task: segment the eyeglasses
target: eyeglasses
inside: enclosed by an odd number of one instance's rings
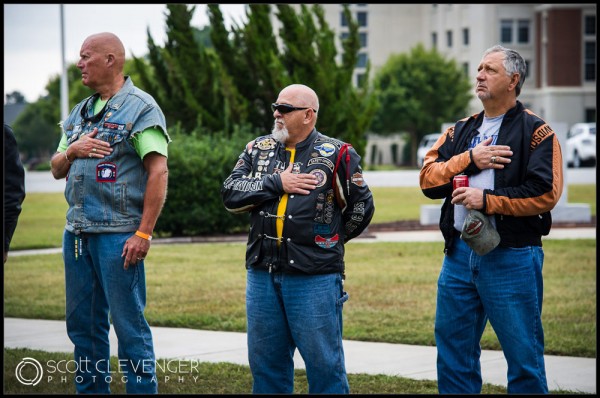
[[[92,106],[99,97],[99,94],[95,94],[89,98],[81,108],[80,115],[85,123],[91,122],[95,124],[100,121],[103,117],[107,109],[108,101],[104,104],[104,106],[101,111],[91,117],[88,116],[89,112],[88,109],[88,105],[91,101]]]
[[[272,103],[271,106],[273,112],[276,110],[280,112],[282,114],[286,114],[297,110],[301,110],[312,109],[316,114],[317,110],[316,109],[308,107],[295,107],[291,105],[286,104],[282,104]]]

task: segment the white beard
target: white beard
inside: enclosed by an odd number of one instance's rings
[[[278,128],[277,123],[275,122],[271,133],[272,133],[274,139],[279,142],[283,144],[285,144],[285,143],[289,137],[289,133],[285,125],[281,128]]]

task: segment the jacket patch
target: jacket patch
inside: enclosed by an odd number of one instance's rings
[[[364,183],[364,179],[362,173],[357,173],[359,172],[352,174],[351,181],[352,183],[360,187],[362,187]]]
[[[328,157],[335,153],[335,149],[336,149],[334,145],[330,143],[324,143],[322,144],[314,147],[321,155],[322,156]]]
[[[331,232],[331,230],[330,225],[318,223],[314,224],[313,225],[313,232],[318,235],[321,234],[330,234]]]
[[[96,170],[96,182],[116,182],[116,177],[117,173],[116,164],[109,162],[105,162],[97,165]]]
[[[104,124],[103,122],[103,127],[108,129],[117,130],[121,131],[125,129],[125,125],[123,124],[119,124],[115,123],[105,122]]]
[[[322,157],[314,157],[308,161],[307,166],[308,167],[309,167],[313,165],[323,165],[330,169],[332,172],[334,168],[333,162],[326,158]]]
[[[237,169],[243,166],[244,166],[245,163],[243,159],[239,159],[235,166],[233,170]]]
[[[316,176],[318,181],[317,182],[316,187],[320,187],[324,186],[327,180],[327,177],[324,171],[320,169],[315,169],[309,172],[309,174]]]
[[[315,243],[321,247],[324,248],[331,248],[335,246],[338,243],[339,239],[339,234],[337,234],[330,238],[324,238],[318,234],[315,238]]]
[[[545,124],[539,128],[533,133],[530,146],[530,151],[532,151],[544,140],[548,137],[555,133],[553,131],[547,124]]]
[[[261,150],[267,150],[274,149],[276,145],[276,141],[274,139],[270,138],[266,138],[266,139],[256,142],[256,147]]]

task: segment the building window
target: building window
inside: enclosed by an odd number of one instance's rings
[[[596,35],[596,16],[594,15],[585,15],[584,18],[584,34],[587,35]]]
[[[595,28],[596,20],[596,15],[584,15],[583,32],[584,69],[583,73],[585,82],[592,82],[596,81],[596,26]]]
[[[462,65],[463,72],[466,77],[469,77],[469,66],[468,62],[464,62]]]
[[[364,86],[366,80],[366,74],[364,73],[360,73],[356,74],[356,86],[360,88]]]
[[[530,24],[531,26],[530,20],[524,19],[520,19],[516,21],[509,19],[504,19],[500,21],[500,39],[501,43],[510,44],[514,43],[523,44],[528,44],[530,41],[530,30],[531,32]]]
[[[464,46],[468,46],[469,44],[469,29],[467,28],[463,28],[462,32],[463,40],[463,44]]]
[[[357,19],[359,27],[366,27],[367,25],[367,12],[357,12]]]
[[[366,68],[367,64],[367,60],[368,58],[366,53],[359,53],[358,55],[356,67],[359,68]]]
[[[340,38],[342,41],[348,39],[349,35],[349,32],[343,32],[340,34]]]
[[[526,69],[525,78],[528,78],[530,75],[530,62],[529,60],[525,60],[525,65]]]
[[[594,108],[586,108],[585,111],[585,122],[587,123],[591,123],[596,122],[596,109]]]
[[[517,27],[518,31],[517,32],[517,40],[519,44],[525,44],[529,43],[530,27],[530,21],[528,20],[518,20]]]
[[[512,43],[512,39],[513,21],[511,20],[501,20],[500,23],[500,28],[501,30],[500,35],[500,39],[501,43]]]
[[[452,31],[448,30],[446,33],[447,42],[447,46],[448,48],[452,48]]]
[[[367,33],[359,33],[359,36],[360,48],[364,48],[367,47]]]
[[[432,44],[432,48],[437,48],[437,34],[436,32],[432,32],[431,36]]]
[[[596,80],[596,45],[595,41],[590,41],[586,40],[584,44],[584,78],[586,82],[592,82]]]
[[[344,27],[348,26],[348,22],[345,16],[344,12],[341,12],[340,14],[341,22],[341,26]]]

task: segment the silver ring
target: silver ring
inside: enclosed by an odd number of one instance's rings
[[[496,164],[496,156],[492,156],[491,159],[491,164]]]
[[[91,151],[88,155],[89,158],[92,158],[92,153]]]
[[[94,152],[98,151],[97,150],[95,147],[91,150]]]

